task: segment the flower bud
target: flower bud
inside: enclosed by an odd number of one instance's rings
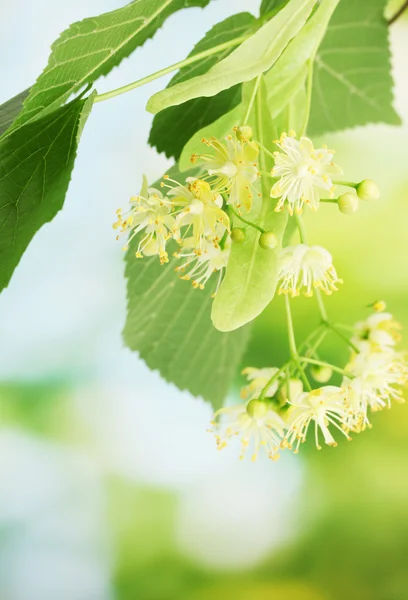
[[[231,232],[231,238],[233,242],[241,244],[245,242],[246,238],[246,233],[244,229],[238,227],[234,227]]]
[[[290,399],[292,401],[296,399],[303,391],[303,386],[302,381],[293,378],[289,380],[289,387],[286,382],[281,386],[277,393],[277,398],[282,406]]]
[[[344,214],[352,214],[356,212],[358,208],[359,204],[358,197],[355,192],[348,192],[339,196],[337,201],[339,210]]]
[[[267,402],[254,399],[249,402],[246,409],[248,416],[254,419],[259,419],[267,415],[268,410],[268,406]]]
[[[264,249],[268,249],[272,250],[276,248],[278,244],[278,239],[276,235],[273,231],[267,231],[263,233],[262,233],[259,239],[259,245]]]
[[[386,303],[380,299],[372,304],[372,308],[373,308],[375,312],[381,312],[386,310]]]
[[[311,373],[316,382],[322,383],[326,383],[331,379],[333,372],[331,368],[327,366],[313,366],[311,370]]]
[[[380,197],[380,193],[379,189],[377,185],[374,181],[369,179],[365,179],[358,184],[356,188],[356,191],[359,198],[366,201],[371,200],[375,200]]]
[[[252,128],[247,125],[243,125],[245,126],[238,127],[236,130],[236,135],[238,140],[243,142],[248,141],[252,138],[253,132]]]

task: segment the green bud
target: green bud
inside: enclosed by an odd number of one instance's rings
[[[371,200],[375,200],[380,197],[380,193],[379,189],[377,185],[374,181],[369,179],[365,179],[358,184],[356,188],[356,192],[360,199],[367,201]]]
[[[244,229],[238,227],[234,227],[231,232],[231,237],[232,241],[241,244],[245,242],[246,238],[246,233]]]
[[[355,213],[358,209],[359,203],[358,197],[355,192],[348,192],[339,196],[337,203],[340,211],[344,214],[351,214]]]
[[[262,418],[267,415],[268,409],[268,403],[254,399],[249,402],[246,408],[247,413],[249,417],[256,419]]]
[[[331,379],[333,372],[331,368],[327,366],[313,366],[311,370],[311,373],[316,382],[322,383],[326,383]]]
[[[245,126],[238,127],[236,130],[236,135],[238,140],[243,142],[248,141],[252,138],[253,134],[253,131],[251,127],[247,125],[243,125]]]
[[[263,249],[267,249],[272,250],[276,248],[278,244],[278,239],[276,235],[273,231],[267,231],[263,233],[262,233],[259,239],[259,244]]]
[[[290,399],[292,401],[298,397],[303,391],[303,383],[298,379],[292,379],[292,377],[289,381],[289,390],[286,382],[282,385],[278,391],[277,398],[282,406]]]

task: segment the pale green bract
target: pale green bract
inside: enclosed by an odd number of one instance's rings
[[[266,230],[274,232],[280,243],[274,250],[260,248],[259,241],[260,233],[251,227],[246,228],[246,239],[243,244],[233,243],[225,277],[214,300],[212,311],[212,320],[215,327],[221,331],[231,331],[241,327],[255,318],[263,311],[273,298],[276,289],[278,270],[278,259],[281,248],[281,244],[288,218],[287,212],[275,213],[276,202],[270,198],[270,190],[269,181],[263,177],[261,214],[256,218],[256,222]],[[248,122],[253,127],[254,139],[267,146],[277,137],[277,131],[271,119],[268,107],[266,87],[261,79],[256,97],[252,115]],[[262,172],[267,171],[273,164],[270,158],[260,149],[259,167]],[[252,84],[244,96],[247,103]],[[248,219],[252,217],[250,212]]]
[[[135,0],[123,8],[72,24],[53,45],[48,65],[32,87],[23,109],[13,126],[18,126],[51,111],[66,101],[70,95],[81,89],[84,85],[95,82],[100,76],[105,75],[138,47],[143,45],[147,39],[152,37],[170,15],[181,9],[194,6],[205,7],[211,0]]]
[[[273,117],[277,115],[285,104],[289,101],[304,82],[307,75],[307,68],[306,63],[310,60],[314,60],[316,52],[322,40],[334,11],[340,0],[325,0],[318,8],[296,37],[290,42],[274,66],[265,76],[265,82],[268,89],[268,103]]]
[[[146,109],[155,114],[170,106],[176,105],[201,96],[212,96],[238,83],[251,81],[258,75],[270,69],[277,60],[291,39],[298,33],[305,23],[317,0],[292,0],[280,12],[226,58],[218,63],[205,74],[188,80],[159,92],[150,98]]]
[[[286,105],[291,115],[287,115],[288,123],[287,128],[299,129],[303,123],[304,112],[303,110],[306,103],[293,102],[294,97],[299,100],[298,91],[303,88],[307,73],[307,61],[312,59],[325,32],[331,16],[340,0],[327,0],[324,4],[320,5],[310,19],[299,33],[289,44],[271,70],[264,75],[264,80],[267,90],[268,97],[267,104],[272,117],[277,117]],[[201,129],[191,138],[184,148],[180,158],[179,166],[182,171],[191,168],[190,157],[194,154],[199,154],[202,150],[202,138],[216,137],[220,139],[226,135],[234,126],[239,125],[245,113],[245,103],[241,104],[208,126]],[[279,125],[277,129],[279,134],[286,128]],[[292,114],[296,111],[297,118]],[[300,120],[299,114],[303,115]]]

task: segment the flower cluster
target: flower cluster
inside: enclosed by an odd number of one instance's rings
[[[113,226],[119,231],[118,238],[122,234],[128,235],[126,250],[134,237],[139,236],[135,254],[137,258],[158,255],[161,264],[169,262],[168,244],[172,239],[180,246],[173,256],[181,262],[176,268],[182,279],[191,280],[194,287],[203,289],[213,273],[219,272],[217,290],[228,261],[231,245],[229,205],[240,213],[251,209],[253,197],[259,193],[256,184],[259,174],[256,161],[259,153],[258,145],[251,140],[252,132],[249,127],[238,128],[222,142],[214,138],[202,141],[211,152],[192,156],[192,162],[199,164],[204,173],[198,178],[188,177],[183,184],[165,175],[159,189],[150,188],[145,177],[140,195],[131,199],[129,209],[124,213],[120,208],[117,212],[118,219]]]
[[[353,340],[355,347],[345,368],[340,385],[325,385],[312,390],[305,390],[301,379],[288,378],[287,374],[297,365],[290,361],[283,368],[245,369],[243,373],[248,377],[249,385],[243,388],[241,396],[249,402],[221,409],[215,413],[212,428],[219,449],[223,449],[231,439],[238,437],[241,443],[241,459],[247,449],[251,449],[252,461],[257,458],[259,450],[263,447],[269,458],[276,460],[283,449],[289,449],[297,453],[301,444],[305,442],[310,429],[317,449],[321,449],[321,441],[330,446],[337,446],[336,433],[350,440],[350,434],[358,433],[371,426],[369,413],[391,406],[392,401],[404,402],[401,388],[408,380],[408,366],[404,354],[395,348],[398,341],[400,325],[394,321],[390,313],[374,313],[366,321],[355,324]],[[300,370],[306,369],[306,359]]]

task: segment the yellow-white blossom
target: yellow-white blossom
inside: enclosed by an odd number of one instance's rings
[[[241,404],[221,409],[215,413],[211,431],[215,434],[218,449],[220,450],[226,447],[229,441],[238,437],[241,443],[241,451],[240,458],[242,459],[247,450],[251,450],[252,460],[255,461],[260,450],[264,449],[268,457],[273,460],[279,459],[279,450],[285,431],[285,424],[283,420],[273,409],[272,405],[267,401],[260,401],[255,399],[246,404]]]
[[[227,194],[227,203],[232,205],[239,210],[243,206],[246,212],[251,209],[253,194],[257,193],[253,185],[259,175],[257,163],[259,148],[255,142],[238,134],[239,129],[232,135],[228,135],[223,142],[215,138],[205,139],[201,141],[214,151],[210,154],[192,155],[192,163],[199,159],[204,160],[206,169],[210,177],[215,177],[212,181],[213,187],[223,193]]]
[[[333,197],[334,193],[333,177],[342,174],[342,169],[333,162],[334,153],[325,146],[316,150],[311,140],[305,136],[297,140],[293,131],[289,136],[284,132],[276,143],[281,150],[274,153],[275,159],[275,165],[272,171],[272,175],[279,178],[272,188],[270,197],[279,198],[276,208],[277,212],[282,210],[286,204],[290,213],[300,213],[305,203],[315,210],[319,207],[320,197],[327,196]]]
[[[367,341],[371,344],[380,348],[394,347],[401,339],[400,329],[401,331],[401,324],[393,319],[393,316],[387,312],[375,312],[368,317],[365,321],[358,322],[354,327],[354,333],[353,342],[357,344],[362,341]]]
[[[148,188],[147,180],[144,176],[142,189],[140,195],[131,198],[129,210],[124,213],[120,208],[117,212],[118,220],[114,223],[113,227],[120,230],[118,237],[126,232],[130,233],[128,244],[137,234],[142,234],[136,250],[136,257],[140,258],[144,255],[148,256],[159,255],[160,261],[162,263],[168,262],[168,255],[166,251],[166,243],[171,237],[171,232],[174,225],[174,219],[171,214],[172,208],[172,204],[165,199],[161,192],[153,188]]]
[[[297,453],[299,449],[299,445],[305,441],[309,429],[309,425],[313,422],[314,430],[314,436],[316,447],[321,450],[319,439],[319,432],[323,435],[324,441],[327,445],[336,446],[337,444],[332,434],[332,428],[336,429],[349,439],[346,428],[347,416],[343,390],[335,386],[325,386],[309,392],[305,392],[292,402],[287,415],[288,431],[282,446],[291,448]]]
[[[368,342],[361,342],[360,347],[360,352],[354,354],[345,369],[353,378],[344,378],[343,387],[347,389],[347,402],[349,406],[350,414],[349,420],[350,428],[359,431],[364,429],[369,423],[368,410],[377,411],[390,406],[393,399],[398,402],[404,402],[403,395],[400,387],[408,381],[408,367],[404,354],[389,347],[385,348],[374,347]]]
[[[181,239],[181,228],[187,227],[183,234],[186,238],[189,234],[193,239],[193,244],[196,251],[201,254],[206,248],[208,240],[212,241],[216,243],[220,241],[219,233],[221,224],[224,228],[229,229],[229,219],[226,213],[222,209],[223,200],[221,195],[212,189],[209,183],[200,179],[190,177],[186,180],[187,186],[177,185],[174,187],[170,187],[168,194],[175,206],[179,206],[181,208],[174,212],[175,218],[173,229],[173,234],[176,239]]]
[[[246,376],[249,382],[247,386],[243,387],[241,391],[241,397],[246,400],[250,400],[258,398],[271,379],[278,373],[279,369],[277,368],[262,368],[260,369],[252,367],[247,367],[241,373]],[[279,387],[280,381],[277,376],[268,387],[264,395],[265,398],[270,398],[274,396]]]
[[[214,273],[219,272],[218,280],[215,291],[213,295],[217,293],[223,274],[228,262],[231,246],[231,240],[230,236],[227,232],[221,239],[222,246],[217,242],[206,239],[203,242],[199,254],[194,248],[195,239],[191,238],[187,238],[182,241],[182,249],[173,255],[182,261],[176,268],[176,272],[183,273],[181,279],[192,281],[193,287],[203,289],[210,278]]]
[[[330,294],[338,289],[335,285],[343,282],[338,277],[332,262],[332,256],[327,250],[319,246],[314,246],[310,247],[304,244],[299,244],[295,246],[289,246],[283,249],[280,258],[280,266],[278,278],[278,293],[296,296],[302,292],[307,296],[313,295],[313,289],[318,288],[327,294]]]

